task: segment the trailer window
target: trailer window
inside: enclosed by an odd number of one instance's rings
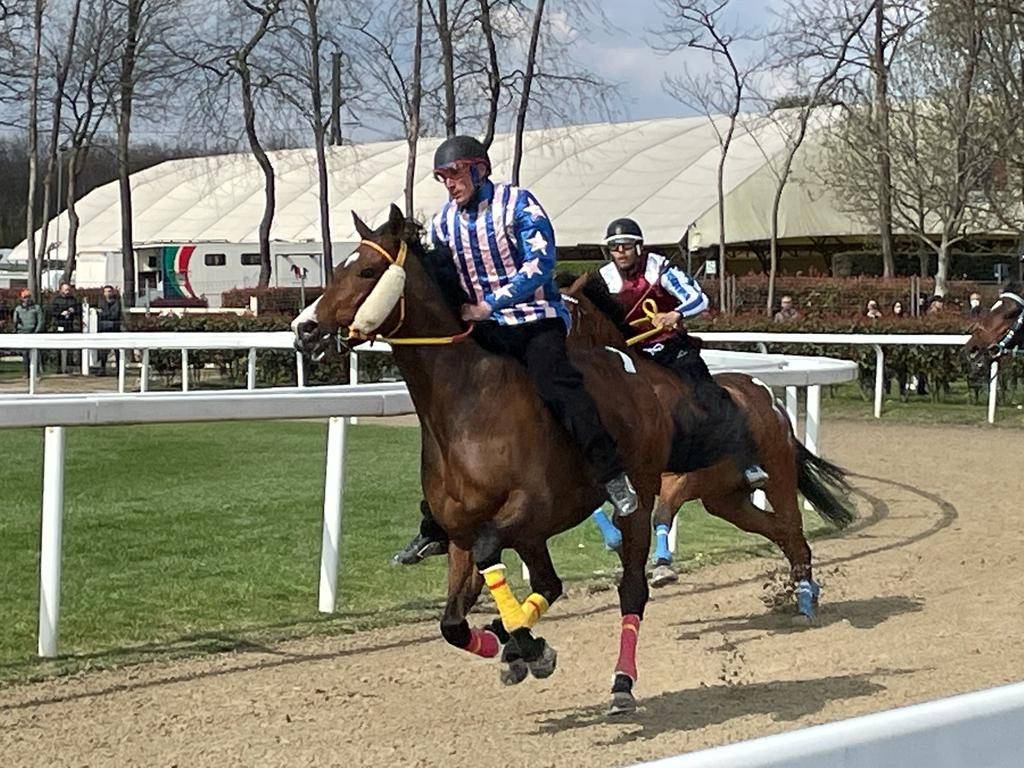
[[[226,266],[226,256],[222,253],[212,253],[204,255],[204,264],[207,266]]]
[[[261,263],[260,253],[241,253],[241,264],[244,266],[259,266]]]

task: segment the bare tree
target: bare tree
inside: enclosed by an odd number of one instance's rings
[[[717,138],[720,150],[717,177],[719,236],[718,250],[719,306],[722,312],[728,312],[726,297],[726,248],[724,170],[750,80],[764,65],[764,55],[757,51],[743,56],[742,51],[755,45],[759,38],[750,32],[738,30],[722,18],[730,12],[730,0],[660,0],[667,22],[660,26],[658,43],[659,49],[669,54],[687,48],[701,50],[709,55],[715,68],[710,74],[699,76],[687,71],[683,75],[666,77],[664,85],[667,92],[678,100],[706,116]]]
[[[487,52],[487,63],[486,67],[488,88],[487,116],[484,129],[482,143],[489,150],[494,138],[498,116],[502,87],[501,72],[495,34],[491,18],[492,0],[479,0],[480,15],[479,15],[481,31]]]
[[[536,70],[537,55],[545,5],[545,0],[537,0],[530,37],[530,41],[525,64],[521,90],[515,125],[515,141],[513,153],[511,181],[512,185],[519,185],[522,159],[524,149],[523,142],[527,113],[529,109],[531,92]]]
[[[91,0],[87,6],[77,40],[74,64],[71,71],[72,79],[65,91],[66,107],[71,119],[67,121],[68,147],[66,190],[68,229],[65,266],[62,278],[64,282],[70,282],[75,271],[77,258],[77,240],[80,222],[76,206],[78,180],[98,130],[104,123],[111,109],[112,93],[110,87],[104,87],[104,82],[114,76],[113,69],[117,64],[116,47],[113,43],[110,24],[110,0]]]
[[[35,0],[33,17],[32,60],[29,93],[29,112],[27,129],[28,135],[28,179],[26,225],[26,250],[28,257],[28,284],[34,298],[38,299],[40,288],[39,265],[34,258],[35,244],[35,200],[38,153],[38,95],[41,64],[43,17],[44,0]]]
[[[837,87],[840,75],[847,63],[851,45],[873,13],[873,6],[861,7],[851,13],[844,0],[805,0],[800,4],[793,3],[789,6],[786,24],[772,36],[780,58],[777,69],[797,85],[796,92],[802,95],[793,100],[793,107],[768,113],[768,117],[783,137],[784,149],[774,156],[765,155],[776,182],[771,211],[769,280],[766,313],[771,316],[774,303],[774,290],[778,267],[779,210],[783,193],[791,172],[795,156],[807,134],[809,124],[818,107],[831,102],[831,94]]]
[[[40,232],[40,240],[36,257],[38,264],[42,265],[48,245],[48,234],[50,219],[50,206],[55,185],[54,176],[58,163],[62,163],[60,138],[62,109],[65,99],[65,89],[74,54],[81,6],[81,0],[73,0],[70,12],[70,19],[63,40],[63,50],[51,50],[50,55],[56,66],[53,76],[51,103],[51,124],[47,149],[47,159],[43,181],[43,213]],[[60,189],[57,193],[59,215],[59,203]]]

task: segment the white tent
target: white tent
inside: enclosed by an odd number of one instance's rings
[[[527,132],[521,180],[535,193],[552,218],[560,246],[598,243],[608,221],[624,215],[638,219],[650,243],[676,244],[695,221],[690,246],[709,245],[717,240],[716,179],[719,150],[717,134],[708,119],[703,116],[564,127]],[[263,179],[255,160],[245,153],[168,161],[132,175],[135,244],[200,242],[255,243],[263,205]],[[357,240],[349,211],[354,210],[370,223],[382,221],[392,201],[402,206],[406,156],[405,142],[393,141],[329,148],[328,155],[333,241]],[[773,179],[766,159],[782,151],[785,142],[777,126],[757,115],[744,115],[732,147],[725,174],[728,241],[739,242],[766,238]],[[320,239],[315,155],[311,149],[270,152],[277,182],[277,207],[270,238],[283,243],[317,243]],[[839,214],[815,174],[797,173],[782,208],[783,237],[864,232],[867,227]],[[120,241],[119,195],[116,182],[96,188],[79,201],[79,251],[117,251]],[[423,220],[443,203],[445,189],[431,178],[432,155],[440,139],[423,139],[419,145],[415,188],[416,216]],[[499,134],[490,150],[496,178],[508,177],[514,137]],[[50,226],[50,240],[68,233],[66,213]],[[25,260],[24,242],[13,253],[14,260]],[[53,258],[63,258],[62,246]],[[720,130],[726,118],[717,118]]]

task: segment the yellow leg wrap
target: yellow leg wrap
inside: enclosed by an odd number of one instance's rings
[[[498,564],[482,571],[485,581],[494,600],[506,631],[510,632],[523,626],[524,622],[524,612],[505,578],[506,568],[503,564]]]
[[[532,593],[522,605],[522,610],[524,618],[524,625],[528,628],[532,629],[549,608],[549,603],[543,596],[537,593]]]

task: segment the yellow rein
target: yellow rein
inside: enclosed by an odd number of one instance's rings
[[[653,325],[655,317],[657,313],[657,305],[653,299],[645,299],[641,306],[644,316],[636,319],[628,323],[633,327],[648,323]],[[629,347],[659,334],[663,333],[666,329],[659,326],[654,327],[630,338],[625,341]]]
[[[466,330],[452,336],[430,337],[408,337],[396,338],[392,336],[374,335],[368,337],[350,330],[348,340],[380,340],[393,345],[444,345],[456,343],[466,338],[471,332],[474,324],[470,323]],[[389,262],[403,268],[407,254],[407,243],[402,240],[397,256],[393,257],[381,245],[365,239],[360,244],[374,250]],[[404,291],[399,300],[399,321],[391,333],[397,333],[404,323],[405,317],[405,298]]]

